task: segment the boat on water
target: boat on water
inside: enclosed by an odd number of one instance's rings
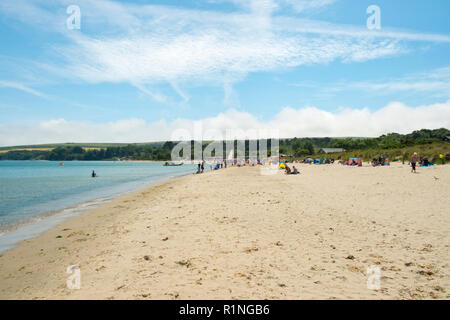
[[[164,166],[180,166],[184,164],[182,163],[180,163],[176,164],[178,163],[169,162],[165,162]]]

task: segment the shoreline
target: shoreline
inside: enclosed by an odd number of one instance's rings
[[[5,228],[0,230],[0,254],[13,249],[23,241],[38,237],[43,233],[57,227],[69,219],[82,215],[87,211],[95,209],[104,204],[120,198],[126,195],[157,185],[186,176],[192,173],[186,173],[176,176],[170,176],[146,182],[146,186],[142,186],[125,191],[118,191],[111,194],[83,201],[58,210],[51,210],[43,212],[38,216],[14,222]]]
[[[199,175],[186,175],[122,196],[73,218],[33,239],[23,241],[15,248],[0,254],[0,299],[269,299],[450,299],[449,220],[446,211],[450,204],[446,195],[450,184],[450,165],[419,170],[419,174],[410,174],[408,165],[395,164],[384,168],[298,165],[301,174],[297,176],[260,176],[259,167],[232,167]],[[382,287],[379,291],[367,290],[366,268],[373,265],[382,268]],[[66,267],[79,265],[82,277],[80,291],[66,288]],[[422,187],[417,194],[410,188],[411,184]]]

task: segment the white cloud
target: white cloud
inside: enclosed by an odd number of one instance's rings
[[[450,100],[444,103],[415,107],[411,107],[398,102],[393,102],[375,112],[368,109],[344,109],[334,112],[322,110],[315,107],[308,107],[297,109],[287,107],[282,110],[269,121],[262,121],[253,115],[231,109],[214,117],[198,120],[179,119],[169,122],[163,120],[150,123],[140,119],[130,119],[104,123],[69,121],[62,119],[49,120],[35,125],[18,125],[8,124],[0,125],[0,145],[16,145],[63,142],[139,142],[160,141],[170,139],[176,130],[184,129],[194,135],[196,126],[201,126],[203,133],[214,131],[224,132],[231,129],[250,130],[278,130],[281,137],[328,137],[351,136],[369,136],[373,137],[392,132],[407,133],[424,128],[433,129],[445,127],[450,129]]]

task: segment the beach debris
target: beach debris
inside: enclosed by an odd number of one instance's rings
[[[434,272],[430,271],[419,270],[418,272],[417,270],[417,274],[423,275],[430,276],[434,275]]]
[[[443,287],[439,286],[435,286],[433,289],[436,291],[445,293],[445,289]]]
[[[177,292],[173,292],[175,293],[168,293],[164,294],[167,295],[171,296],[175,299],[177,299],[179,297],[179,293]]]
[[[56,236],[57,239],[62,238],[62,237],[63,236],[60,235]]]
[[[354,266],[349,266],[348,269],[349,270],[353,272],[356,272],[365,273],[366,269],[365,271],[362,267]]]
[[[249,253],[255,252],[260,250],[259,249],[258,247],[251,247],[246,249],[245,248],[244,252]]]
[[[278,286],[283,288],[287,287],[287,285],[282,283],[281,283],[279,284],[278,285]]]
[[[102,265],[101,267],[94,269],[98,272],[106,268],[106,267]]]
[[[283,244],[279,241],[278,241],[274,244],[277,246],[283,246]]]
[[[182,260],[175,262],[178,264],[182,266],[186,266],[188,269],[191,265],[192,267],[192,264],[190,260],[188,259],[186,260]]]
[[[166,237],[162,239],[162,241],[166,241],[170,238]]]
[[[401,268],[395,266],[391,266],[388,270],[393,271],[402,271]]]
[[[407,262],[406,264],[405,262],[405,266],[409,267],[415,264],[411,262]]]
[[[149,261],[151,260],[150,256],[146,255],[144,256],[144,260]]]
[[[352,255],[349,255],[345,258],[349,260],[353,260],[356,258]]]

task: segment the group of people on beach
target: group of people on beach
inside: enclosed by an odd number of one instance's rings
[[[285,173],[288,175],[298,175],[299,173],[298,169],[297,169],[294,165],[292,171],[291,168],[287,165],[285,165]]]
[[[197,172],[195,173],[199,174],[204,173],[205,166],[205,162],[203,159],[203,161],[198,163],[198,164]]]
[[[377,159],[378,158],[373,158],[372,161],[372,166],[374,167],[378,166],[382,166],[389,165],[389,163],[388,158],[382,155]]]
[[[416,173],[417,162],[421,167],[428,167],[433,166],[433,163],[430,162],[427,157],[419,157],[419,156],[416,152],[411,156],[410,163],[411,167],[411,171],[412,173]]]
[[[424,167],[432,166],[433,164],[429,161],[427,157],[421,157],[420,158],[416,151],[410,158],[411,173],[416,173],[417,168],[417,164]],[[372,166],[386,166],[390,165],[388,158],[382,155],[378,158],[373,158],[371,162]],[[362,166],[362,160],[357,161],[356,159],[362,159],[362,156],[357,158],[351,158],[347,161],[343,160],[339,161],[340,164],[352,166]],[[284,165],[285,174],[290,175],[297,175],[301,173],[298,170],[294,165],[292,169],[287,165],[286,166],[287,160]],[[227,161],[225,160],[224,162],[220,162],[216,163],[214,167],[211,166],[211,170],[218,170],[223,168],[227,168]],[[205,167],[205,162],[204,160],[200,162],[199,161],[196,174],[204,173]],[[335,163],[334,159],[330,159],[322,163],[330,164]],[[239,162],[235,161],[231,165],[243,166]],[[300,163],[313,163],[313,161],[304,160]],[[96,174],[93,170],[92,177],[96,177]],[[257,164],[263,165],[258,160]],[[244,166],[248,163],[244,162]]]

